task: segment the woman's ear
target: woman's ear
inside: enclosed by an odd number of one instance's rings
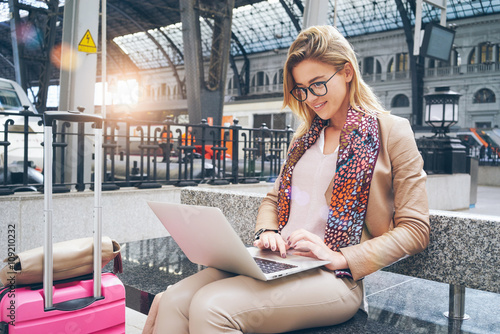
[[[350,62],[348,62],[344,64],[344,70],[346,83],[347,83],[351,82],[354,74],[354,70]]]

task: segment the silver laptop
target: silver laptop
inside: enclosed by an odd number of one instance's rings
[[[300,272],[325,265],[329,261],[322,261],[307,257],[289,254],[284,260],[278,253],[268,250],[261,250],[255,247],[246,247],[241,240],[223,214],[218,208],[166,203],[162,202],[148,202],[148,204],[172,237],[191,262],[247,276],[266,281]]]

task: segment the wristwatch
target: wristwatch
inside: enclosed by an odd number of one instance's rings
[[[261,234],[267,231],[272,231],[276,233],[278,233],[278,230],[271,229],[267,229],[263,228],[261,229],[259,229],[255,234],[255,240],[259,240]]]

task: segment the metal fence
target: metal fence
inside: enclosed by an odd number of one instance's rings
[[[168,121],[162,123],[128,118],[106,118],[104,125],[103,137],[104,173],[103,190],[112,190],[124,187],[157,188],[164,185],[193,186],[202,183],[217,185],[274,181],[284,160],[293,132],[289,127],[283,130],[268,129],[265,124],[258,128],[242,128],[236,119],[231,126],[211,126],[204,122],[200,124],[179,124]],[[41,123],[41,116],[30,112],[10,113],[0,112],[0,195],[7,195],[23,191],[43,191],[43,129]],[[54,123],[53,133],[54,163],[53,192],[81,191],[92,188],[92,167],[94,157],[86,153],[90,148],[91,131],[82,124],[72,128],[69,123]],[[500,166],[499,152],[481,152],[477,146],[461,146],[460,152],[447,149],[448,145],[427,144],[416,140],[425,162],[424,168],[430,173],[446,173],[461,172],[466,169],[465,156],[478,158],[480,165]],[[68,163],[69,158],[73,160],[73,164]]]
[[[480,146],[466,146],[467,150],[467,156],[473,157],[478,159],[479,166],[500,166],[500,151],[498,148],[490,146],[487,148],[483,146],[479,147]]]
[[[419,151],[424,161],[424,170],[429,174],[442,174],[469,173],[471,160],[472,159],[477,161],[479,166],[500,166],[500,155],[497,148],[490,147],[486,154],[484,145],[482,148],[476,145],[470,145],[456,137],[443,136],[445,137],[422,137],[416,140]]]
[[[262,181],[272,182],[279,173],[280,167],[284,160],[293,132],[289,127],[283,130],[270,129],[264,124],[259,128],[242,128],[236,119],[231,126],[209,126],[205,120],[200,124],[178,124],[168,121],[162,123],[150,121],[143,121],[130,118],[107,118],[104,123],[103,140],[104,169],[103,190],[114,190],[122,187],[157,188],[163,185],[192,186],[202,183],[217,185],[233,183],[254,183]],[[0,133],[4,139],[0,143],[2,163],[0,163],[0,194],[4,195],[22,191],[43,191],[43,172],[37,166],[43,166],[39,152],[43,152],[43,128],[38,122],[42,117],[31,113],[21,114],[0,113],[3,126]],[[58,122],[53,125],[54,171],[53,179],[55,192],[82,191],[93,187],[88,166],[93,166],[94,157],[85,152],[89,151],[90,131],[82,124],[72,128],[68,122]],[[13,152],[17,150],[22,145],[23,154],[14,156]],[[11,139],[15,136],[22,136],[16,145]],[[69,172],[76,173],[76,178],[68,178]],[[69,155],[76,164],[68,164]],[[69,152],[74,146],[77,153]],[[90,165],[86,159],[92,159]],[[77,179],[72,182],[67,179]]]

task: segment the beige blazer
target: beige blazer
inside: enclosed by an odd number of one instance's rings
[[[428,203],[426,189],[426,174],[423,170],[423,161],[418,151],[410,124],[406,119],[392,115],[380,115],[378,121],[379,125],[380,149],[370,189],[366,217],[360,244],[347,247],[340,250],[346,259],[354,279],[358,280],[378,270],[395,262],[404,257],[418,253],[428,246],[430,231]],[[279,184],[279,177],[273,188],[264,199],[259,209],[256,225],[256,231],[262,228],[271,229],[278,229],[278,220],[277,203]],[[325,202],[330,203],[333,184],[333,177],[325,196]]]

